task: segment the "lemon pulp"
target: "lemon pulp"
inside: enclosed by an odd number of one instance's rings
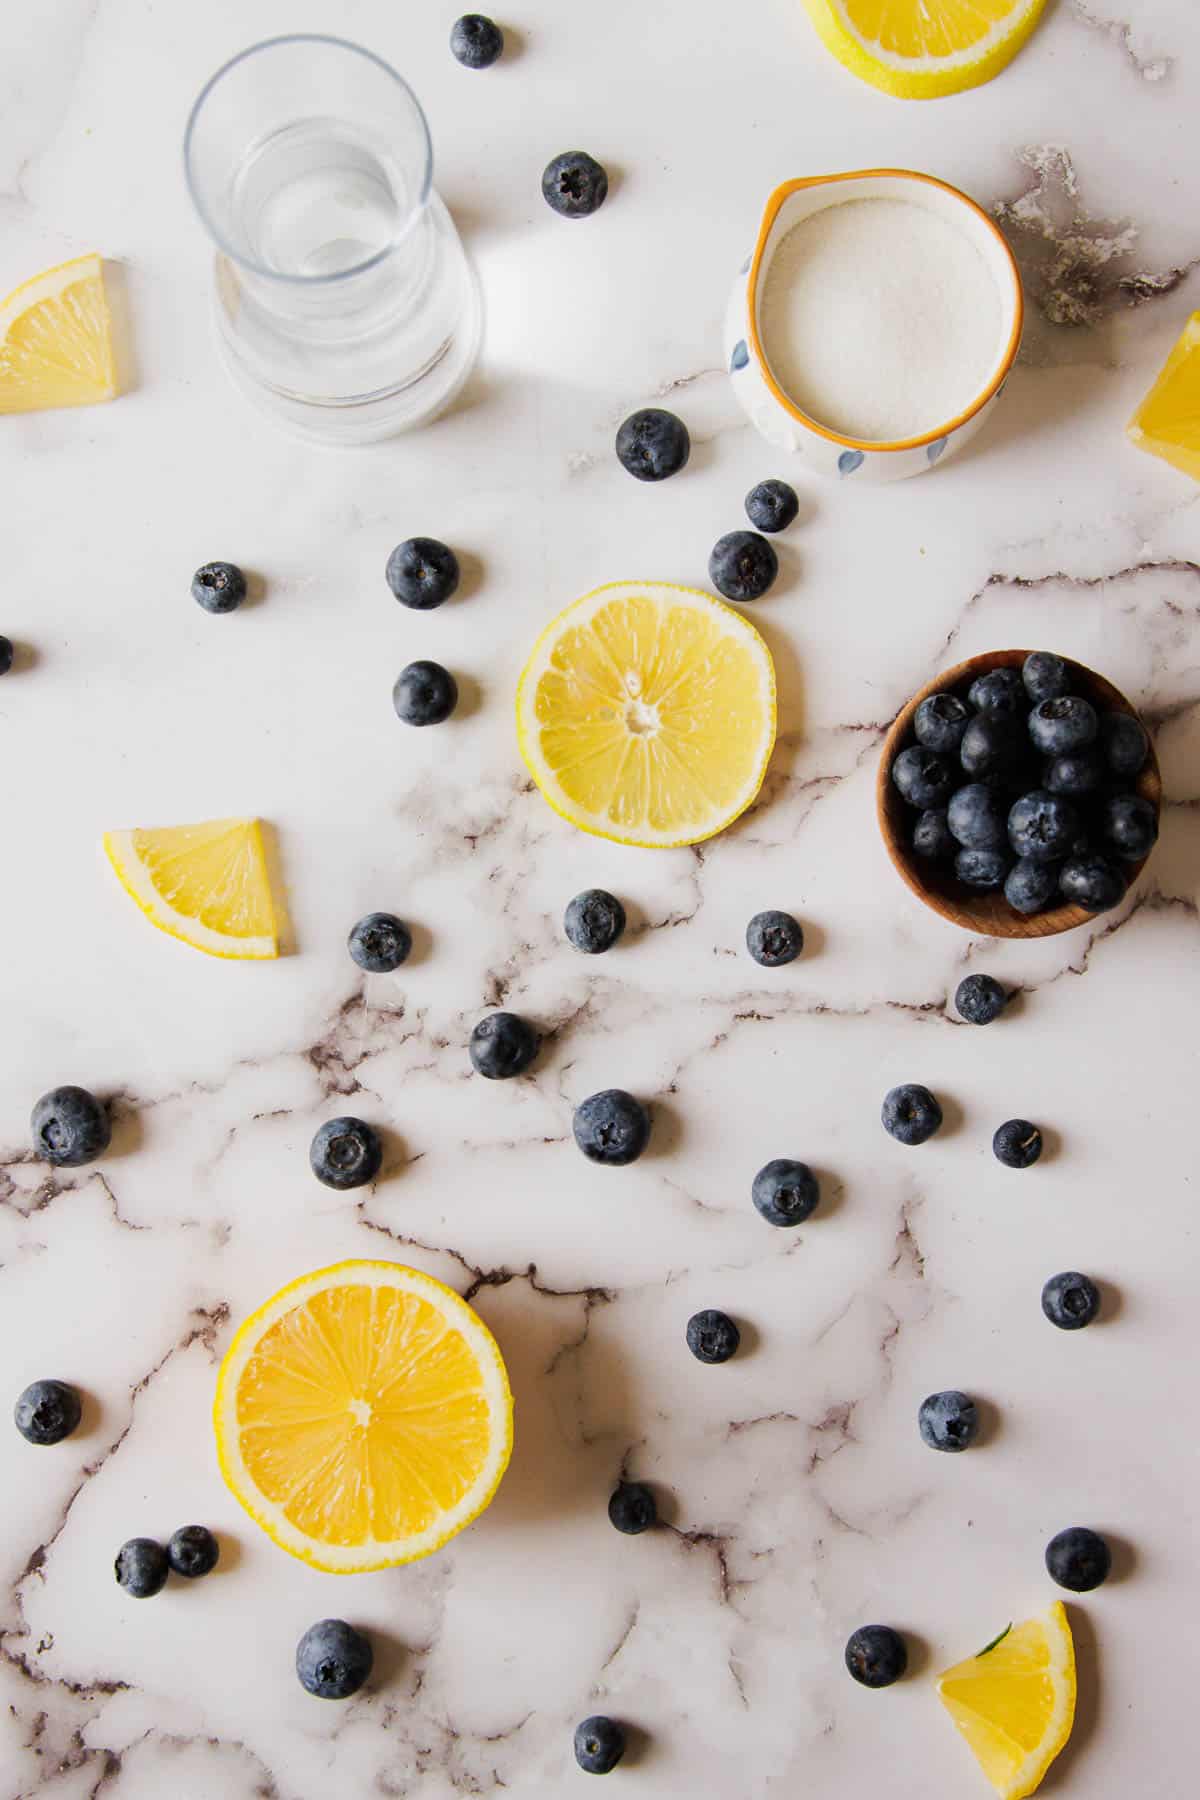
[[[1200,481],[1200,311],[1192,314],[1158,377],[1128,426],[1128,434],[1134,443]]]
[[[1029,37],[1044,10],[1045,0],[804,0],[824,45],[850,70],[864,80],[896,96],[908,98],[934,98],[984,83],[1005,67]]]
[[[1048,1768],[1068,1740],[1073,1724],[1076,1694],[1076,1677],[1073,1640],[1063,1604],[1055,1601],[1046,1613],[1012,1627],[985,1651],[945,1671],[938,1680],[938,1694],[1001,1800],[1021,1800],[1035,1792]]]
[[[117,391],[109,312],[104,287],[102,262],[98,255],[88,255],[49,269],[22,285],[0,304],[0,413],[13,413],[97,403],[112,398]]]
[[[230,818],[183,826],[115,831],[105,834],[104,848],[123,887],[158,928],[210,954],[233,959],[269,959],[279,955],[278,932],[259,820],[251,818]]]
[[[517,699],[518,739],[528,768],[551,807],[586,831],[634,845],[661,847],[695,842],[722,830],[754,800],[764,775],[775,735],[775,682],[770,653],[756,630],[736,611],[703,592],[661,583],[614,583],[585,596],[556,617],[540,636],[520,678]]]
[[[359,1260],[316,1272],[282,1290],[243,1325],[227,1354],[219,1376],[214,1418],[221,1471],[241,1504],[282,1548],[322,1569],[344,1573],[407,1562],[436,1550],[487,1506],[507,1465],[512,1443],[512,1401],[503,1361],[489,1331],[461,1298],[429,1277],[400,1264]]]

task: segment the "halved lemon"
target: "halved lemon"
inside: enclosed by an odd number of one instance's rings
[[[1141,448],[1165,460],[1193,478],[1200,481],[1200,311],[1192,314],[1155,382],[1127,427],[1129,438]]]
[[[113,398],[117,390],[110,315],[105,295],[101,257],[91,254],[52,268],[21,285],[0,304],[0,413],[14,413],[98,403]]]
[[[945,1671],[938,1680],[938,1694],[1001,1800],[1021,1800],[1033,1794],[1071,1734],[1076,1703],[1076,1670],[1072,1636],[1063,1604],[1056,1600],[1044,1614],[1009,1628],[981,1653]]]
[[[949,95],[986,82],[1004,68],[1028,39],[1043,12],[1047,0],[804,0],[818,33],[831,53],[861,79],[897,97],[920,99]]]
[[[414,1269],[386,1261],[350,1260],[305,1276],[284,1288],[241,1325],[218,1376],[214,1421],[220,1470],[238,1501],[280,1547],[326,1572],[353,1573],[412,1561],[439,1549],[487,1507],[507,1466],[512,1448],[512,1396],[500,1350],[482,1321],[455,1292]]]
[[[278,931],[259,820],[251,818],[230,818],[183,826],[112,831],[104,835],[104,849],[122,885],[156,927],[209,954],[230,959],[270,959],[279,955]]]
[[[703,592],[664,583],[621,582],[601,587],[567,607],[543,630],[521,674],[517,695],[517,738],[529,771],[552,808],[585,831],[634,846],[667,847],[696,843],[724,829],[752,803],[761,785],[776,736],[775,676],[770,652],[758,632],[737,611]]]

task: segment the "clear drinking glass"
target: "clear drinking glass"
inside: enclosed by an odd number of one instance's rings
[[[432,148],[424,114],[409,86],[384,61],[354,44],[328,36],[298,35],[268,39],[234,57],[206,83],[192,110],[183,147],[187,182],[199,215],[216,245],[215,292],[218,339],[228,368],[239,388],[280,421],[320,441],[351,444],[374,441],[426,421],[447,405],[463,384],[479,352],[482,312],[477,282],[449,214],[432,187]]]

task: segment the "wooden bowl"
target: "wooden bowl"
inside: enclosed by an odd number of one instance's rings
[[[945,920],[978,935],[1022,939],[1054,935],[1094,921],[1097,916],[1076,905],[1062,904],[1035,915],[1021,915],[1009,905],[1001,892],[976,892],[958,881],[950,870],[919,857],[911,850],[910,835],[915,815],[890,780],[891,765],[899,751],[915,742],[912,723],[919,703],[934,693],[953,691],[963,698],[976,677],[1000,667],[1021,667],[1030,652],[1016,648],[977,655],[947,670],[915,694],[897,716],[884,743],[877,775],[877,816],[890,859],[903,881],[924,903]],[[1120,711],[1137,716],[1135,708],[1109,681],[1084,666],[1065,658],[1073,674],[1072,690],[1090,701],[1100,711]],[[1136,791],[1161,813],[1162,782],[1152,742],[1145,765],[1136,782]],[[1144,866],[1144,861],[1125,865],[1131,883]]]

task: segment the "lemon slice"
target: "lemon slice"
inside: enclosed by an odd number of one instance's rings
[[[243,1507],[280,1547],[326,1572],[351,1573],[391,1566],[433,1553],[488,1505],[508,1464],[512,1443],[512,1397],[500,1350],[482,1321],[456,1293],[416,1270],[386,1261],[350,1260],[305,1276],[282,1289],[243,1324],[226,1354],[218,1378],[214,1415],[218,1457],[225,1480]]]
[[[94,253],[49,269],[16,289],[0,306],[0,414],[91,404],[112,399],[117,391],[110,316],[105,295],[101,258]]]
[[[1194,479],[1200,480],[1200,311],[1192,314],[1158,377],[1127,428],[1130,439],[1147,452],[1157,455]]]
[[[924,99],[949,95],[988,81],[1008,64],[1029,37],[1042,13],[1047,0],[804,0],[820,38],[835,57],[861,79],[899,98]]]
[[[184,826],[106,832],[103,845],[120,882],[156,927],[209,954],[232,959],[269,959],[279,955],[278,928],[271,894],[260,824],[257,819],[231,818]]]
[[[1022,1800],[1036,1791],[1049,1767],[1069,1739],[1073,1723],[1076,1697],[1076,1676],[1073,1640],[1063,1604],[1056,1600],[1044,1614],[1009,1628],[988,1649],[944,1672],[938,1680],[938,1694],[1001,1800]]]
[[[599,588],[566,608],[543,630],[521,674],[517,695],[518,741],[529,771],[552,808],[587,832],[635,846],[666,847],[695,843],[722,830],[751,804],[760,788],[775,738],[775,678],[770,652],[757,631],[738,612],[707,594],[671,584],[624,582]]]

